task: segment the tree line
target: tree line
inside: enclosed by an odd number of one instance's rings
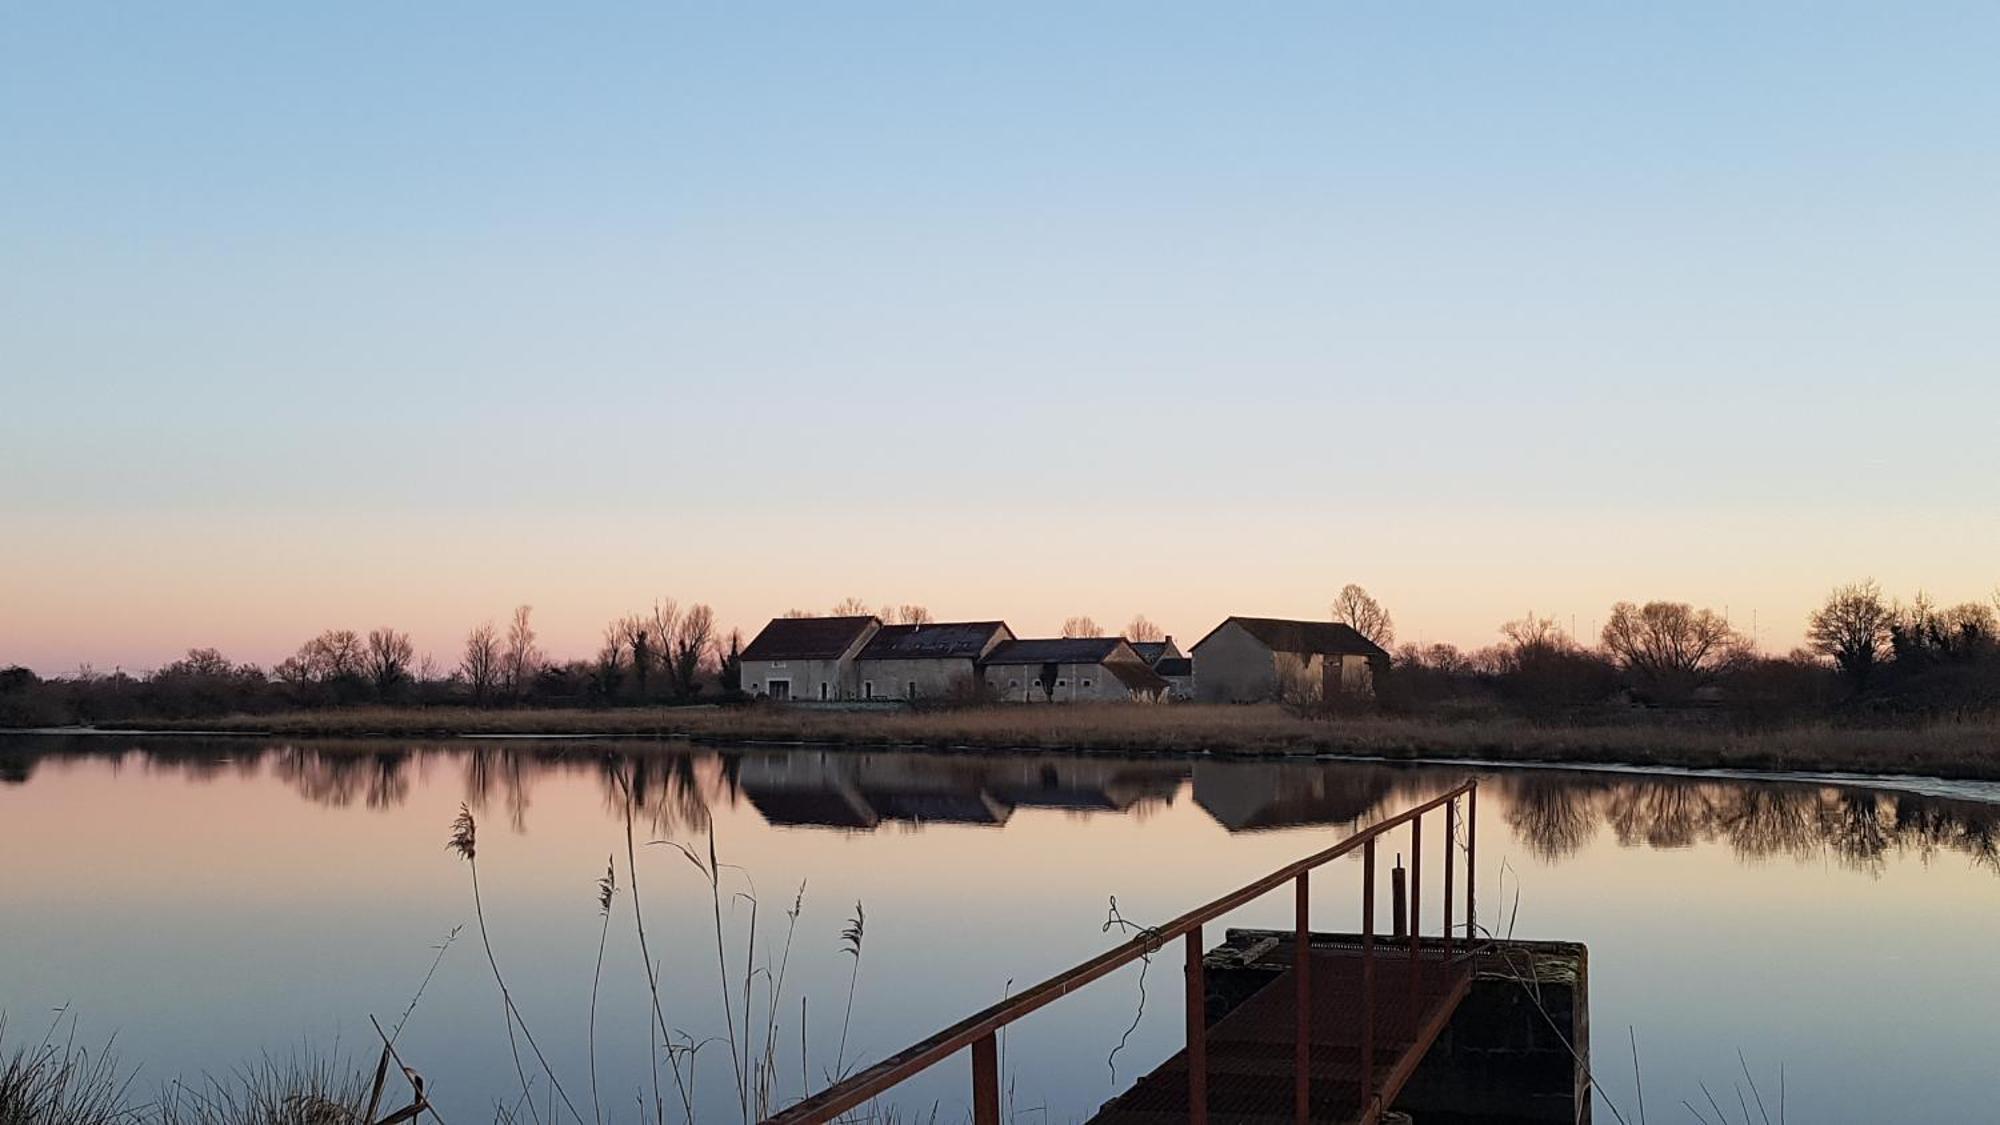
[[[732,697],[738,691],[741,631],[720,632],[712,608],[667,598],[607,623],[593,658],[558,660],[543,651],[529,604],[516,607],[502,626],[488,620],[470,628],[452,658],[419,657],[408,633],[386,625],[366,632],[331,628],[303,642],[294,653],[268,668],[234,661],[215,648],[191,648],[185,656],[146,674],[102,673],[86,665],[69,675],[44,679],[19,666],[0,670],[0,726],[62,725],[149,717],[180,718],[373,704],[394,706],[563,707],[677,704]]]
[[[1593,645],[1574,637],[1553,618],[1531,613],[1501,625],[1499,642],[1470,652],[1449,644],[1395,646],[1380,698],[1388,708],[1440,712],[1494,707],[1539,717],[1600,713],[1616,709],[1719,709],[1749,720],[1864,719],[1877,717],[1966,718],[2000,711],[2000,590],[1992,601],[1940,606],[1921,591],[1908,602],[1891,599],[1871,580],[1838,587],[1808,617],[1804,645],[1782,656],[1764,653],[1722,613],[1678,601],[1616,602]],[[1388,650],[1394,643],[1393,616],[1360,587],[1349,585],[1334,602],[1331,615]]]
[[[1393,654],[1377,685],[1377,705],[1388,711],[1449,717],[1501,712],[1548,720],[1600,718],[1641,709],[1720,710],[1751,721],[1893,718],[1959,718],[2000,712],[2000,600],[1940,605],[1921,592],[1907,602],[1891,599],[1871,580],[1834,589],[1808,617],[1805,645],[1781,657],[1763,653],[1721,613],[1679,601],[1617,602],[1593,644],[1576,638],[1552,618],[1531,613],[1501,625],[1497,643],[1469,651],[1450,644],[1396,644],[1394,615],[1358,584],[1342,588],[1329,613]],[[540,646],[531,605],[517,606],[502,625],[488,620],[471,628],[452,657],[419,656],[408,634],[392,627],[325,630],[270,668],[233,661],[214,648],[198,648],[149,674],[100,673],[88,667],[45,680],[24,667],[0,669],[0,726],[60,725],[151,717],[182,718],[339,706],[600,707],[679,704],[740,698],[741,631],[722,632],[709,605],[665,599],[606,623],[594,657],[561,661]],[[916,603],[872,608],[852,597],[832,607],[833,615],[874,615],[894,624],[932,624],[931,611]],[[1141,613],[1120,634],[1132,641],[1160,640],[1165,632]],[[1106,634],[1088,615],[1065,620],[1064,636],[1093,637]]]

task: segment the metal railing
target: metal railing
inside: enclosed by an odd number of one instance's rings
[[[987,1008],[770,1117],[766,1125],[809,1125],[830,1121],[970,1047],[974,1125],[999,1125],[1000,1093],[996,1038],[998,1030],[1122,967],[1152,954],[1174,938],[1183,938],[1186,949],[1186,1049],[1191,1124],[1205,1125],[1208,1113],[1203,925],[1290,882],[1295,885],[1296,934],[1293,954],[1297,1016],[1294,1094],[1296,1122],[1306,1122],[1311,1092],[1309,1013],[1309,872],[1358,849],[1363,853],[1362,925],[1364,1010],[1360,1069],[1363,1119],[1368,1120],[1379,1090],[1374,1081],[1373,964],[1376,842],[1407,823],[1412,833],[1408,955],[1412,1004],[1417,994],[1423,939],[1420,925],[1421,827],[1425,813],[1445,809],[1442,952],[1448,962],[1454,954],[1453,923],[1454,857],[1460,799],[1465,800],[1466,845],[1465,934],[1474,934],[1477,782],[1468,781],[1437,797],[1375,824]]]

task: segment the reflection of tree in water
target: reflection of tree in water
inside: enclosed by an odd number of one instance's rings
[[[1816,787],[1753,785],[1725,789],[1717,795],[1713,833],[1728,841],[1739,858],[1758,859],[1780,855],[1806,855],[1814,851],[1823,835],[1819,791]]]
[[[705,784],[695,755],[689,751],[663,754],[606,755],[600,763],[600,777],[606,810],[622,820],[629,799],[634,822],[646,824],[655,837],[670,838],[676,835],[706,833],[711,820],[709,786]],[[721,783],[733,793],[736,756],[728,755],[720,773],[731,780]]]
[[[1483,782],[1508,801],[1507,819],[1523,843],[1544,861],[1565,858],[1589,843],[1600,820],[1609,824],[1620,845],[1678,849],[1705,842],[1725,842],[1740,859],[1752,862],[1782,855],[1805,860],[1830,855],[1850,870],[1879,875],[1892,855],[1910,852],[1925,860],[1943,850],[1965,853],[1975,864],[2000,872],[2000,806],[1818,785],[1649,778],[1611,781],[1598,774],[1497,775]]]
[[[1898,839],[1917,841],[1920,857],[1927,863],[1941,850],[1964,851],[1976,865],[2000,870],[2000,808],[1976,802],[1933,800],[1924,802],[1904,801],[1897,804],[1894,821]]]
[[[401,807],[409,798],[411,752],[403,749],[362,753],[321,751],[288,745],[268,750],[272,776],[292,786],[301,795],[317,804],[347,808],[360,796],[370,810]]]
[[[1834,853],[1849,867],[1879,875],[1884,866],[1884,859],[1894,837],[1890,821],[1883,814],[1883,798],[1873,793],[1850,790],[1840,792],[1835,798],[1831,816],[1824,818],[1828,826],[1827,841]]]
[[[520,751],[477,748],[469,750],[465,767],[465,801],[473,809],[482,811],[489,807],[496,790],[502,796],[511,829],[516,833],[526,832],[532,775],[536,773]]]
[[[1595,806],[1602,787],[1579,779],[1534,773],[1506,778],[1504,785],[1509,794],[1507,818],[1517,835],[1539,859],[1556,860],[1575,853],[1594,836],[1601,813]]]
[[[1709,794],[1698,787],[1650,780],[1615,786],[1609,793],[1605,814],[1619,843],[1624,846],[1643,844],[1653,848],[1685,848],[1693,845],[1713,819],[1714,811]]]

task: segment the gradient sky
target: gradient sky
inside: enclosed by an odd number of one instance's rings
[[[1230,611],[1318,617],[1343,581],[1363,582],[1396,611],[1403,639],[1481,644],[1529,608],[1591,628],[1614,599],[1668,597],[1718,606],[1782,650],[1827,586],[1867,575],[1949,601],[1987,596],[2000,573],[2000,7],[1689,3],[1666,5],[664,5],[11,6],[0,34],[0,663],[151,667],[193,643],[268,662],[322,627],[397,624],[447,660],[465,626],[532,602],[551,650],[583,656],[606,619],[665,595],[711,602],[728,625],[855,595],[1046,631],[1078,611],[1114,627],[1141,610],[1189,641]]]

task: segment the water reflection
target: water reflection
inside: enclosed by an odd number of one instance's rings
[[[622,819],[627,809],[657,836],[705,831],[714,808],[748,804],[770,826],[855,832],[945,824],[1003,828],[1021,808],[1143,818],[1188,796],[1201,811],[1229,833],[1362,824],[1436,793],[1465,771],[1370,763],[1274,762],[796,750],[697,750],[576,741],[388,744],[378,741],[267,744],[248,740],[10,737],[0,740],[0,783],[24,784],[39,770],[87,760],[200,782],[266,771],[308,801],[330,807],[398,808],[409,800],[415,773],[438,768],[460,774],[464,801],[477,812],[499,814],[516,833],[529,832],[535,786],[557,776],[594,778],[608,819]],[[1486,774],[1482,780],[1518,841],[1544,862],[1564,861],[1606,832],[1623,848],[1676,849],[1721,842],[1745,862],[1828,856],[1852,870],[1878,874],[1892,856],[1958,854],[2000,873],[2000,805],[1824,784],[1525,770]]]

